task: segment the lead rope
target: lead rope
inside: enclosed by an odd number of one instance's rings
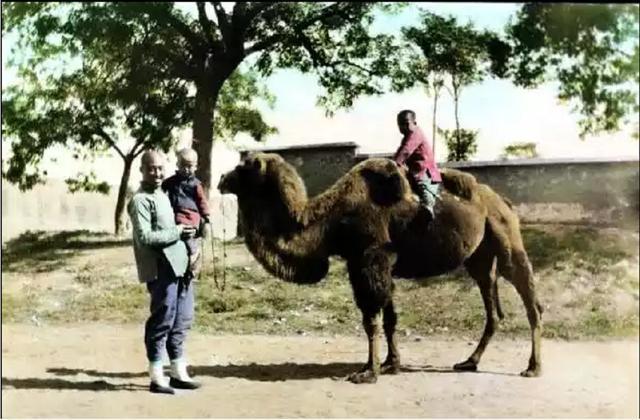
[[[213,274],[213,278],[216,289],[219,289],[219,287],[216,275],[216,268],[215,249],[215,245],[214,236],[213,225],[210,221],[209,225],[211,241],[212,251]]]
[[[226,233],[225,214],[224,195],[221,195],[222,215],[222,236],[223,258],[223,269],[222,278],[223,276],[222,285],[222,291],[224,291],[226,287],[226,259],[227,255],[226,242]]]
[[[216,274],[215,244],[213,232],[213,227],[211,222],[210,225],[210,231],[212,251],[213,267],[213,277],[215,286],[217,290],[224,291],[226,287],[226,259],[227,255],[225,239],[226,239],[226,233],[225,216],[223,196],[221,194],[221,201],[222,229],[222,245],[223,249],[222,260],[222,287],[219,283]]]

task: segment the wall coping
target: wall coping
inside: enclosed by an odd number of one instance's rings
[[[324,143],[306,144],[285,146],[271,147],[259,147],[241,150],[240,153],[255,152],[271,152],[284,151],[305,150],[316,149],[339,148],[339,149],[346,148],[351,148],[356,149],[359,147],[357,143],[353,142],[331,142],[329,143]]]
[[[627,156],[619,156],[621,157],[587,158],[545,158],[523,159],[518,159],[483,161],[438,162],[438,165],[442,167],[458,168],[481,167],[512,166],[558,165],[575,164],[606,163],[640,163],[639,157]],[[359,161],[371,158],[391,158],[394,153],[371,153],[369,154],[357,154],[355,159]]]

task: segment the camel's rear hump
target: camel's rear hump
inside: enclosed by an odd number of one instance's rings
[[[473,175],[457,170],[449,168],[445,168],[441,170],[443,186],[451,193],[466,199],[471,199],[474,190],[477,186],[477,180]]]

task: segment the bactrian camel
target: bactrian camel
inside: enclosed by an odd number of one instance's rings
[[[493,334],[501,312],[497,304],[496,271],[514,285],[524,304],[531,329],[531,353],[527,368],[520,374],[529,378],[541,374],[540,350],[542,309],[536,297],[533,272],[523,245],[518,218],[508,201],[469,174],[450,169],[443,170],[443,188],[435,210],[435,220],[430,222],[421,209],[405,176],[390,159],[368,159],[356,165],[324,192],[309,199],[304,184],[294,168],[277,154],[256,153],[248,156],[233,170],[222,176],[218,188],[223,193],[236,194],[247,247],[266,270],[280,279],[301,284],[319,282],[327,274],[330,255],[345,258],[356,304],[362,313],[362,323],[368,338],[368,360],[363,369],[348,376],[354,383],[375,382],[380,373],[397,373],[401,365],[395,334],[397,317],[393,302],[393,278],[423,278],[439,275],[463,266],[479,286],[486,313],[486,323],[480,342],[467,360],[454,365],[454,369],[464,371],[476,370],[481,357]],[[379,362],[380,317],[389,352],[383,364]]]

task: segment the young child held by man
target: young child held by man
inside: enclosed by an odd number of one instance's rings
[[[189,256],[189,269],[185,275],[191,279],[197,276],[198,260],[200,256],[200,238],[205,231],[203,225],[211,222],[209,207],[201,182],[196,178],[195,173],[197,166],[198,156],[194,149],[186,148],[177,151],[177,170],[175,174],[165,180],[162,185],[162,189],[167,193],[174,211],[176,223],[196,227],[198,234],[194,237],[185,240]]]

